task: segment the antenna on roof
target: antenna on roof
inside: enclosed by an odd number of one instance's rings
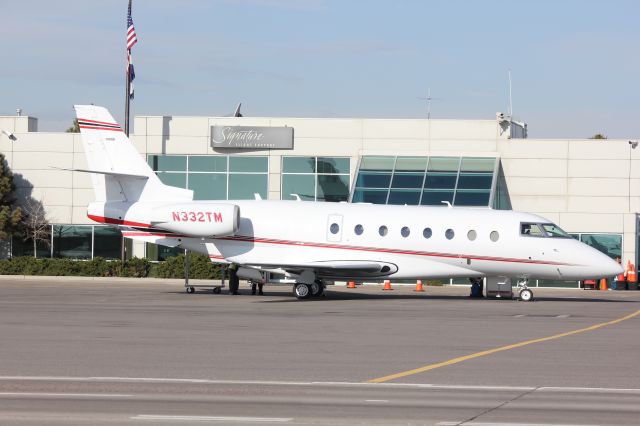
[[[508,106],[509,116],[513,116],[512,97],[512,84],[511,73],[511,69],[508,69],[508,80],[509,88],[508,86],[509,92],[509,104]]]
[[[240,111],[241,107],[241,103],[239,103],[236,108],[234,112],[233,117],[243,117],[243,116]]]
[[[431,108],[431,101],[434,100],[440,100],[440,98],[434,98],[431,96],[431,92],[430,88],[428,88],[426,97],[420,97],[417,99],[424,100],[425,100],[427,104],[427,119],[430,120]]]

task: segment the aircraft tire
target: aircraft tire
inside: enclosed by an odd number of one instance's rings
[[[322,283],[314,282],[314,283],[310,285],[311,292],[311,296],[313,297],[317,297],[322,295],[324,289]]]
[[[219,287],[214,287],[213,289],[213,293],[216,294],[220,294],[221,292],[221,288]]]
[[[191,286],[190,286],[186,288],[186,292],[190,294],[194,293],[195,292],[195,288]]]
[[[533,292],[529,289],[524,289],[520,291],[519,295],[519,299],[522,301],[529,302],[533,300]]]
[[[309,298],[312,294],[312,292],[311,285],[306,284],[302,283],[297,283],[293,285],[293,292],[296,298],[300,300]]]

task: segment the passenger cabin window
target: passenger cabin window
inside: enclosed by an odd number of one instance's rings
[[[446,238],[449,240],[453,239],[455,235],[454,231],[451,229],[447,229],[445,233]]]
[[[363,226],[360,224],[359,224],[355,226],[354,231],[356,235],[362,235],[363,231]]]
[[[425,239],[427,239],[431,238],[432,234],[432,232],[431,228],[428,228],[428,227],[423,230],[423,235]]]
[[[406,226],[401,229],[401,233],[402,237],[408,237],[410,233],[410,229]]]
[[[336,223],[332,223],[330,227],[330,232],[333,234],[337,234],[339,231],[339,225]]]
[[[384,225],[379,227],[379,235],[382,236],[386,236],[388,232],[388,228]]]
[[[494,242],[497,242],[499,239],[499,235],[498,231],[492,231],[490,234],[490,240]]]

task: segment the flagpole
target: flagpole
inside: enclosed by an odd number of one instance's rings
[[[126,82],[125,105],[125,109],[124,130],[125,134],[128,138],[129,134],[129,127],[130,105],[130,87],[129,70],[129,66],[127,66],[126,77]]]
[[[130,85],[131,83],[129,74],[130,72],[130,49],[127,45],[127,64],[125,76],[126,78],[125,108],[124,132],[127,137],[129,136],[129,128],[130,106]],[[132,1],[133,0],[129,0],[128,5],[128,11],[129,17],[131,13]]]

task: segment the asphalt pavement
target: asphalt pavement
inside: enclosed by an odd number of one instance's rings
[[[323,298],[298,301],[292,296],[290,287],[265,287],[266,296],[252,296],[245,285],[240,295],[214,294],[204,289],[187,295],[179,282],[155,280],[16,279],[2,276],[0,286],[0,424],[208,424],[407,424],[470,425],[491,424],[636,425],[640,416],[640,292],[535,289],[535,302],[468,299],[468,287],[426,287],[426,293],[415,293],[412,287],[397,287],[391,292],[378,287],[356,288],[330,287]]]

